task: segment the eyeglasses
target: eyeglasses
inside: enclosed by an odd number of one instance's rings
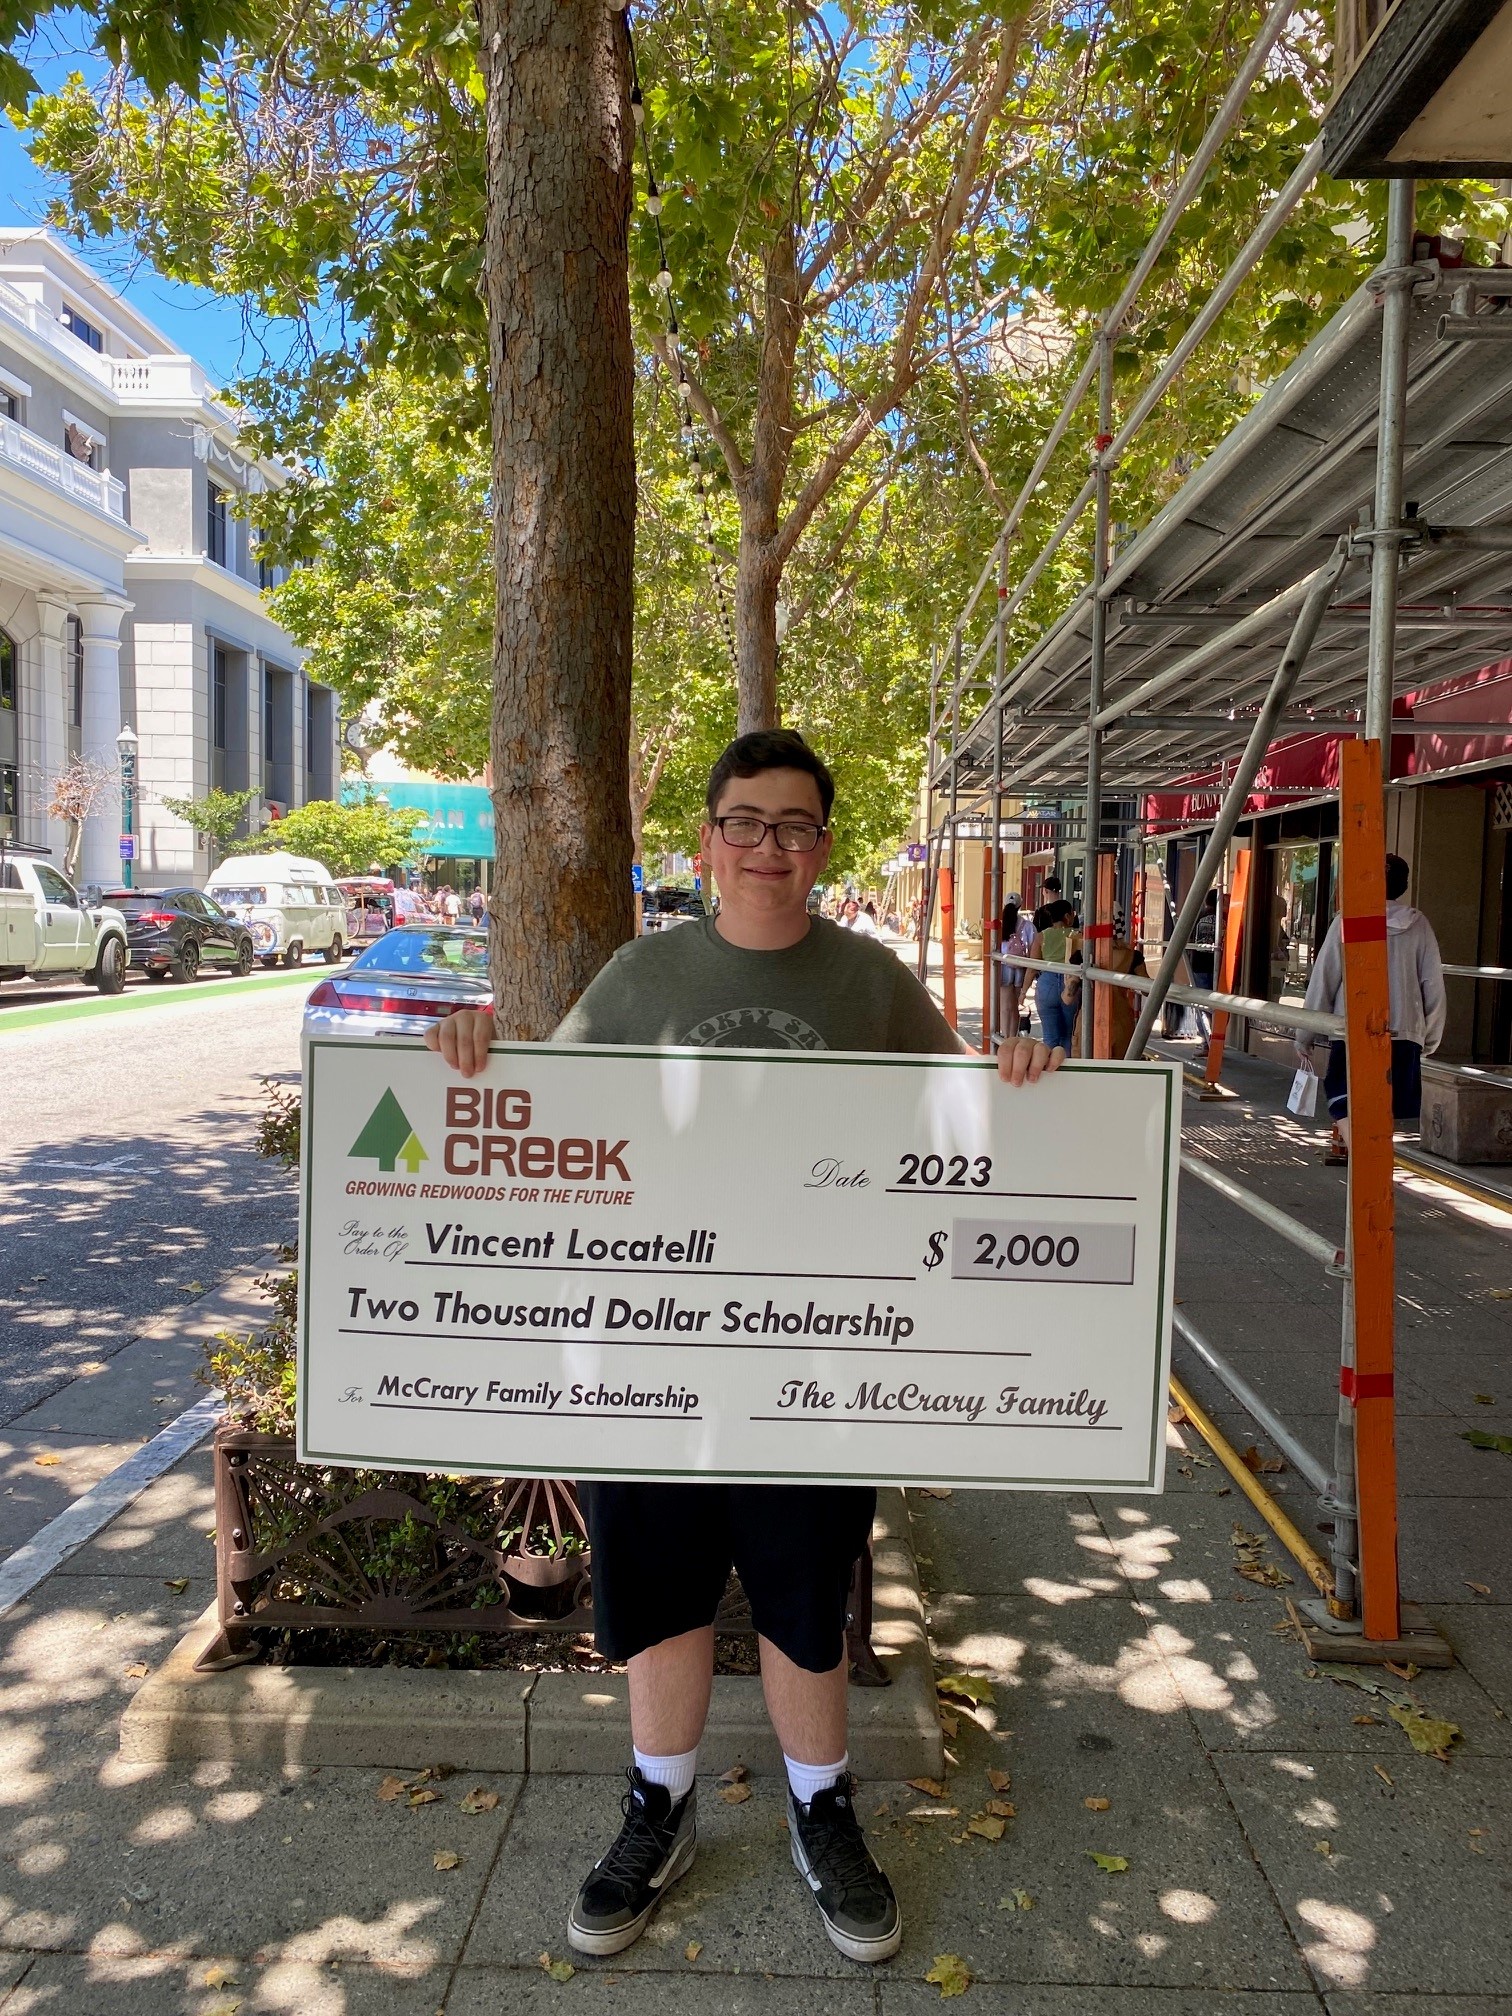
[[[749,816],[727,815],[711,820],[728,846],[738,849],[754,849],[762,845],[768,833],[774,834],[779,851],[807,854],[817,846],[827,828],[811,822],[788,821],[768,822]]]

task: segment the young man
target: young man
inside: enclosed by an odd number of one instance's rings
[[[1422,1097],[1421,1060],[1436,1050],[1443,1036],[1447,1008],[1441,957],[1434,930],[1424,915],[1404,900],[1410,879],[1407,862],[1395,854],[1386,855],[1385,880],[1393,1118],[1403,1124],[1419,1121]],[[1341,917],[1335,914],[1313,966],[1304,1006],[1342,1015],[1345,1004]],[[1349,1148],[1348,1087],[1345,1043],[1331,1040],[1323,1087],[1334,1129],[1324,1160],[1336,1166],[1347,1164]],[[1311,1066],[1311,1039],[1297,1041],[1298,1055]]]
[[[855,1814],[847,1748],[846,1597],[854,1563],[869,1540],[876,1491],[859,1487],[600,1482],[579,1486],[591,1534],[596,1640],[605,1656],[628,1663],[633,1755],[620,1835],[582,1884],[569,1916],[569,1942],[582,1953],[615,1954],[638,1938],[667,1888],[691,1866],[695,1845],[695,1774],[712,1685],[714,1616],[732,1564],[739,1572],[758,1629],[764,1697],[787,1764],[791,1853],[837,1949],[859,1962],[889,1959],[901,1943],[901,1919],[891,1885],[871,1854]],[[710,773],[700,845],[721,897],[717,915],[623,945],[559,1026],[557,1041],[949,1054],[962,1047],[926,991],[883,944],[808,913],[807,897],[830,860],[833,779],[799,735],[781,730],[746,734],[727,748]],[[467,1076],[484,1069],[494,1024],[484,1011],[458,1011],[426,1039]],[[1057,1067],[1062,1055],[1017,1039],[1002,1046],[998,1071],[1015,1086]],[[676,1546],[676,1574],[665,1572],[669,1541]]]

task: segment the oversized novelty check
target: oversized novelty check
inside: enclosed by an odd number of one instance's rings
[[[772,1481],[802,1479],[1032,1488],[1162,1488],[1180,1099],[1174,1065],[1074,1064],[1036,1086],[1010,1090],[982,1058],[496,1045],[486,1074],[467,1082],[415,1042],[311,1040],[305,1086],[299,1454],[308,1461],[467,1473]]]

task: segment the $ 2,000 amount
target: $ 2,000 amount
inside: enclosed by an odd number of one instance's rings
[[[1069,1224],[971,1218],[953,1220],[951,1232],[951,1275],[954,1280],[973,1280],[1130,1285],[1134,1279],[1135,1227],[1131,1224]]]

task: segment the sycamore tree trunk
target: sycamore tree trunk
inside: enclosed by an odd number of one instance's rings
[[[635,483],[632,429],[633,366],[627,264],[631,145],[627,40],[621,16],[602,0],[479,0],[487,99],[487,204],[484,281],[489,327],[496,591],[491,742],[497,893],[491,906],[490,949],[499,1031],[507,1039],[542,1040],[633,927],[628,769]]]
[[[777,683],[777,629],[776,610],[782,578],[782,563],[773,553],[771,539],[751,530],[743,523],[739,540],[735,592],[735,616],[738,699],[738,733],[743,734],[780,725]]]

